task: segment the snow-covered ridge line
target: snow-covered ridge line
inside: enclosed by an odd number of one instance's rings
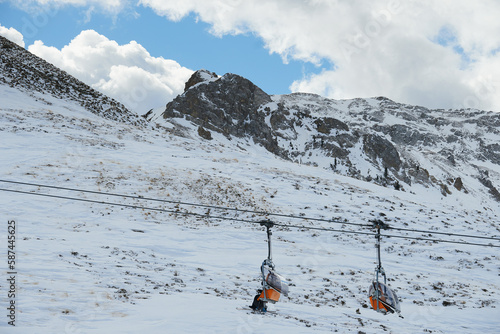
[[[74,101],[78,103],[89,111],[103,117],[119,121],[132,123],[138,125],[146,125],[144,120],[127,109],[124,105],[117,101],[104,95],[65,72],[5,38],[0,35],[0,83],[4,84],[17,89],[22,89],[31,94],[37,93],[49,94],[59,99],[64,99]]]

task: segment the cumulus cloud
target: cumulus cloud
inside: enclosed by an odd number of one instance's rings
[[[308,74],[292,83],[291,90],[312,92],[336,98],[348,98],[384,95],[401,102],[447,108],[471,107],[500,110],[500,41],[497,36],[500,29],[500,2],[493,0],[474,2],[463,0],[444,0],[437,2],[429,0],[375,0],[368,2],[361,0],[257,0],[253,1],[233,0],[183,0],[141,0],[140,4],[149,7],[171,20],[179,20],[193,12],[199,19],[210,24],[212,33],[216,35],[251,33],[261,37],[270,52],[280,54],[285,61],[292,59],[301,60],[318,64],[323,70],[318,74]]]
[[[125,104],[129,108],[139,113],[143,113],[152,108],[163,106],[182,92],[186,81],[193,72],[174,61],[158,57],[152,57],[144,47],[134,41],[124,45],[120,45],[115,41],[109,39],[93,30],[85,30],[60,50],[54,47],[44,45],[42,41],[37,41],[28,47],[29,51],[50,62],[93,87]]]
[[[0,35],[10,40],[15,43],[24,48],[25,44],[23,36],[20,32],[13,28],[7,28],[0,25]]]

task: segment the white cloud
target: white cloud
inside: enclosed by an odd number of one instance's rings
[[[43,58],[93,87],[125,104],[128,108],[142,114],[151,108],[163,106],[182,92],[185,83],[193,71],[181,66],[177,62],[159,57],[152,57],[143,46],[134,41],[124,45],[120,45],[93,30],[85,30],[60,50],[54,47],[44,45],[42,41],[37,41],[28,47],[29,51]]]
[[[211,32],[216,35],[251,33],[261,37],[270,51],[281,55],[285,59],[298,59],[318,64],[323,63],[324,72],[314,75],[307,75],[291,84],[291,90],[304,90],[338,98],[362,97],[384,95],[397,101],[433,107],[475,107],[500,111],[500,41],[497,36],[500,29],[500,2],[493,0],[475,2],[464,0],[443,0],[438,2],[429,0],[374,0],[369,2],[361,0],[257,0],[253,1],[233,0],[183,0],[141,0],[140,4],[151,8],[171,20],[179,20],[191,13],[195,13],[199,19],[212,25]],[[440,40],[444,31],[449,33],[447,44]]]
[[[0,35],[6,38],[24,48],[25,44],[23,36],[20,32],[13,28],[7,28],[0,25]]]
[[[89,9],[100,8],[108,13],[117,14],[132,2],[131,0],[14,0],[9,1],[14,5],[28,12],[31,12],[37,15],[37,11],[45,10],[49,7],[56,10],[64,6],[89,7]]]

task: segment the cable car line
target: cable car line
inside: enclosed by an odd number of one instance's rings
[[[392,227],[388,227],[388,229],[400,231],[405,231],[409,232],[435,234],[452,236],[463,237],[474,238],[492,240],[496,240],[500,241],[500,238],[475,235],[460,234],[436,231],[421,230],[402,228]]]
[[[302,216],[273,213],[268,212],[234,208],[187,202],[171,200],[129,195],[88,190],[73,188],[32,183],[0,179],[0,182],[22,185],[53,189],[87,193],[101,195],[151,201],[180,205],[185,205],[205,208],[256,214],[285,218],[334,223],[355,226],[368,227],[372,227],[372,225],[368,224],[348,222],[341,220],[318,218]],[[462,234],[446,232],[426,230],[422,230],[393,227],[386,227],[389,229],[414,233],[435,234],[460,237],[469,238],[474,238],[500,241],[500,237],[493,237],[474,235]],[[304,227],[292,226],[297,228],[322,229],[320,228]],[[247,223],[251,221],[243,221]]]
[[[114,206],[125,207],[135,209],[139,209],[155,211],[175,214],[196,216],[206,218],[229,220],[250,223],[255,223],[254,221],[241,219],[237,218],[231,218],[219,216],[211,216],[203,214],[190,212],[184,212],[178,211],[159,208],[147,207],[136,205],[125,204],[119,203],[85,199],[65,196],[37,193],[23,191],[10,189],[6,189],[0,188],[0,191],[4,191],[9,192],[39,196],[53,198],[69,200],[85,202],[97,204],[101,204]]]
[[[425,237],[414,237],[398,235],[382,234],[380,235],[389,238],[395,238],[415,240],[428,241],[448,243],[468,245],[481,246],[500,248],[500,245],[487,244],[456,241],[429,238]],[[312,227],[296,225],[291,225],[285,224],[275,223],[276,226],[288,227],[292,228],[303,229],[317,230],[331,232],[337,232],[351,234],[358,234],[375,236],[377,233],[370,232],[356,231],[342,230],[327,228]]]
[[[207,214],[203,214],[191,212],[184,212],[173,210],[135,205],[103,201],[80,198],[58,195],[30,192],[19,190],[0,188],[0,191],[53,198],[97,204],[123,207],[169,213],[188,216],[194,216],[202,218],[227,220],[255,224],[257,223],[253,220],[243,219],[234,217],[216,216]],[[377,234],[372,232],[358,231],[353,231],[338,229],[299,225],[279,223],[274,223],[274,225],[286,228],[290,228],[314,230],[329,232],[364,235],[369,235],[373,236]],[[438,239],[423,237],[415,237],[396,235],[383,234],[383,237],[437,242],[449,243],[467,245],[490,247],[496,248],[500,248],[500,245],[486,244]],[[364,224],[365,227],[373,225]]]
[[[32,186],[53,189],[87,193],[110,196],[150,201],[192,206],[214,209],[220,210],[235,211],[246,213],[250,213],[284,218],[297,219],[315,221],[336,223],[357,226],[367,226],[367,224],[347,222],[342,220],[326,219],[282,214],[251,210],[234,208],[187,202],[145,197],[141,196],[135,196],[122,194],[110,193],[88,190],[55,186],[23,182],[0,179],[0,182],[15,184]]]

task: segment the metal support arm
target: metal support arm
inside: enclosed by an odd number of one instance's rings
[[[272,233],[270,229],[270,228],[274,226],[274,223],[269,220],[264,220],[266,221],[261,221],[259,222],[261,226],[265,226],[266,227],[268,243],[268,254],[267,263],[270,267],[274,269],[274,265],[272,262],[272,256],[271,237]]]

